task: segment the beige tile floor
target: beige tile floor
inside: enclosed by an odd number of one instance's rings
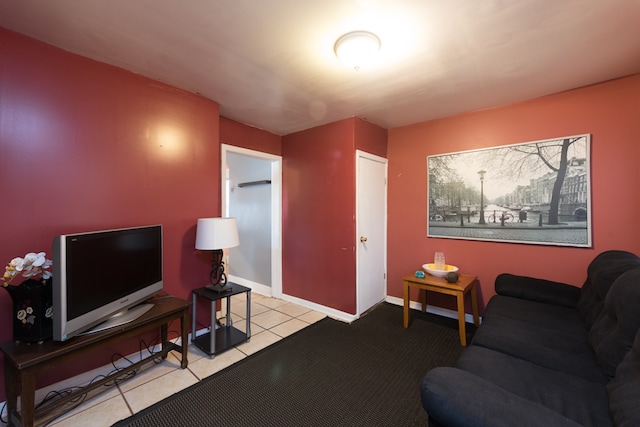
[[[290,302],[263,296],[252,292],[251,311],[251,337],[249,341],[225,352],[212,359],[191,344],[188,349],[188,369],[180,369],[179,355],[173,353],[160,364],[148,364],[132,378],[91,399],[59,418],[50,422],[48,426],[63,427],[71,426],[94,427],[109,426],[191,385],[296,332],[325,317],[323,314]],[[85,384],[97,375],[108,373],[111,368],[100,368],[39,391],[36,397],[37,402],[50,390],[59,390],[69,386],[79,386]],[[231,316],[234,327],[244,331],[246,324],[246,304],[245,293],[231,298]],[[225,316],[225,307],[218,317]]]

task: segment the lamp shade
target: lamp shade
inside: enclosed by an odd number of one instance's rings
[[[236,218],[200,218],[197,222],[197,227],[195,248],[199,250],[214,250],[234,247],[239,245],[239,241]]]

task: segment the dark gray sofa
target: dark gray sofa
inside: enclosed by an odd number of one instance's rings
[[[454,367],[439,367],[428,372],[421,384],[422,405],[428,413],[430,426],[466,427],[475,426],[640,426],[640,258],[626,251],[606,251],[597,256],[588,267],[587,278],[582,288],[540,279],[504,274],[496,278],[495,289],[497,294],[490,299],[485,310],[482,324]]]

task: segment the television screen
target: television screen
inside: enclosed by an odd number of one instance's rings
[[[162,256],[162,226],[150,226],[64,235],[55,238],[53,248],[53,260],[54,340],[65,340],[98,324],[112,316],[130,308],[162,290],[163,281]]]

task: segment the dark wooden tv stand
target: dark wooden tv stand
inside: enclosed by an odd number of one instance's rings
[[[127,324],[97,333],[73,338],[66,342],[48,341],[40,345],[23,343],[7,342],[0,345],[0,349],[4,354],[5,386],[7,402],[8,425],[29,427],[46,422],[73,408],[74,399],[103,387],[108,383],[113,384],[115,379],[159,357],[166,358],[170,351],[175,350],[181,352],[181,368],[187,368],[188,317],[190,302],[169,296],[153,298],[149,302],[155,306],[139,318]],[[62,398],[53,400],[35,409],[36,381],[39,375],[63,363],[140,334],[158,326],[161,331],[162,348],[159,354],[151,355],[80,390],[75,391]],[[168,323],[180,319],[181,346],[168,341]],[[17,407],[18,396],[21,396],[21,412]]]

